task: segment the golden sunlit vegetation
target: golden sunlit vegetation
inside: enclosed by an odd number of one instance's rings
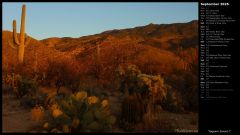
[[[84,91],[80,91],[76,93],[68,96],[63,99],[56,99],[54,104],[51,105],[50,110],[50,116],[44,124],[43,127],[47,130],[51,132],[66,132],[64,133],[73,132],[88,132],[92,131],[96,132],[103,131],[107,131],[111,129],[116,120],[115,116],[111,115],[110,109],[109,106],[109,101],[106,99],[102,99],[96,96],[88,96],[88,93]]]
[[[182,128],[192,130],[197,130],[198,124],[198,42],[197,21],[193,21],[188,23],[166,24],[162,25],[152,24],[145,26],[128,29],[107,31],[99,34],[76,38],[51,38],[38,41],[30,36],[29,46],[25,48],[24,58],[21,64],[18,60],[18,52],[9,46],[8,41],[12,42],[13,38],[13,33],[9,31],[2,31],[2,84],[4,96],[13,95],[20,105],[30,111],[29,116],[31,120],[38,124],[35,128],[40,132],[63,132],[67,133],[72,132],[176,132],[176,130]]]

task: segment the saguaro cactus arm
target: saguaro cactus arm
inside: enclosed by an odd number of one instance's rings
[[[17,49],[16,45],[15,45],[10,41],[8,41],[8,43],[13,49]]]
[[[18,39],[16,28],[16,20],[13,20],[13,40],[16,45],[20,45],[20,43]]]

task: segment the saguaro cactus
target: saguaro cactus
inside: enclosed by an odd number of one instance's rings
[[[100,48],[98,43],[97,48],[97,59],[99,62],[100,52]]]
[[[16,28],[17,30],[16,25],[16,20],[13,20],[13,44],[12,42],[8,42],[10,46],[14,48],[14,49],[18,49],[18,59],[19,63],[23,63],[24,54],[24,50],[27,45],[28,45],[30,41],[30,37],[29,39],[26,33],[25,35],[25,25],[26,9],[26,5],[23,5],[22,8],[21,26],[20,31],[20,39],[19,41],[17,33]]]

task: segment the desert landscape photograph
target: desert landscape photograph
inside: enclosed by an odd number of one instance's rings
[[[99,3],[95,2],[91,3],[41,3],[3,2],[2,7],[2,126],[2,132],[7,133],[13,132],[36,133],[89,133],[96,132],[119,133],[142,133],[146,132],[157,133],[198,133],[199,112],[199,102],[198,70],[199,66],[198,55],[198,3],[190,2],[179,3],[175,2],[141,3]]]

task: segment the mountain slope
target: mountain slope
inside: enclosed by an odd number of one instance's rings
[[[178,45],[185,48],[194,47],[198,44],[198,21],[192,21],[187,23],[165,24],[151,24],[144,26],[126,29],[118,30],[111,30],[103,32],[102,33],[78,38],[52,38],[41,40],[42,43],[44,43],[61,51],[71,51],[80,47],[91,46],[91,45],[102,44],[106,43],[106,44],[127,43],[140,43],[146,45],[150,45],[161,48],[161,49],[176,50]]]
[[[31,68],[37,63],[40,69],[47,68],[48,60],[51,59],[55,61],[59,61],[63,58],[69,58],[63,61],[75,61],[81,68],[77,71],[91,75],[97,75],[102,78],[107,79],[113,78],[116,70],[119,65],[130,64],[136,64],[145,74],[162,74],[169,75],[179,70],[197,71],[198,57],[198,21],[192,21],[187,23],[165,24],[157,25],[159,24],[149,24],[149,25],[132,28],[119,30],[112,30],[93,35],[76,38],[72,38],[68,37],[60,38],[55,37],[46,39],[40,41],[33,39],[32,40],[29,47],[26,47],[25,56],[25,60]],[[3,63],[5,66],[16,63],[16,56],[17,52],[10,47],[7,42],[12,40],[12,34],[8,31],[2,31],[3,39]]]

